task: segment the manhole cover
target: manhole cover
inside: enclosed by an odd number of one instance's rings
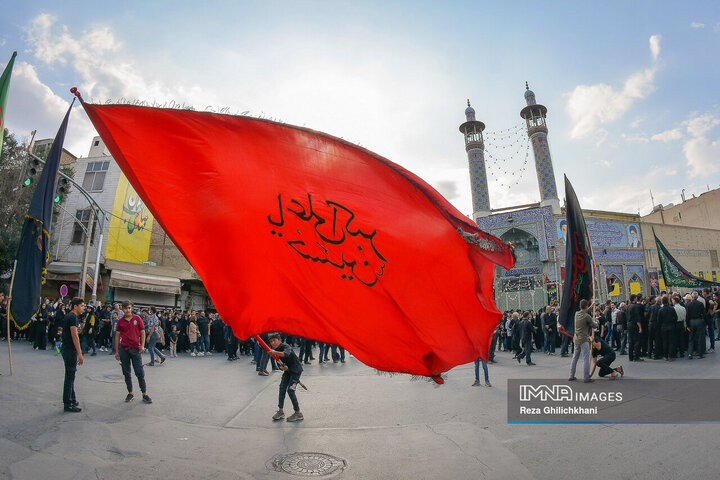
[[[321,453],[308,453],[299,452],[287,454],[278,454],[271,459],[270,463],[275,471],[301,476],[327,476],[341,471],[345,468],[346,464],[345,460],[329,455]]]

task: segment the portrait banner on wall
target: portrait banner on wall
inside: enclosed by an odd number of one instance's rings
[[[140,198],[128,181],[125,175],[121,173],[116,190],[109,230],[105,258],[132,263],[142,263],[148,260],[153,221],[153,217]]]
[[[640,230],[637,224],[626,224],[618,222],[613,222],[590,220],[586,220],[585,222],[592,247],[617,248],[641,248]],[[567,223],[566,219],[558,219],[556,223],[556,232],[559,245],[566,245],[567,227]]]

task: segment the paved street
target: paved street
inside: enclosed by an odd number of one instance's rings
[[[297,393],[306,420],[298,423],[272,422],[280,374],[258,377],[248,357],[229,363],[223,354],[195,359],[183,354],[159,367],[146,367],[148,391],[155,403],[123,402],[126,393],[118,361],[102,352],[79,367],[76,389],[82,413],[63,413],[61,398],[63,367],[61,358],[48,351],[33,351],[27,342],[12,343],[14,375],[8,373],[7,344],[2,342],[0,358],[0,479],[114,479],[137,478],[219,479],[293,479],[281,466],[337,468],[327,478],[350,479],[509,479],[612,478],[693,479],[718,477],[720,470],[713,458],[720,447],[720,424],[638,425],[508,425],[506,408],[507,378],[568,378],[569,359],[535,354],[536,367],[519,366],[506,352],[498,353],[498,363],[490,366],[491,388],[469,386],[474,382],[472,363],[453,369],[442,387],[405,376],[381,376],[351,357],[346,364],[307,365],[302,380],[310,390]],[[634,378],[719,378],[719,354],[708,354],[706,359],[693,361],[625,363],[626,376],[620,382],[632,382]],[[317,458],[294,463],[281,456],[294,453],[325,454],[339,459]],[[601,391],[609,382],[600,379],[594,385]],[[285,412],[292,410],[288,399]]]

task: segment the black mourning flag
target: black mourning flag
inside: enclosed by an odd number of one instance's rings
[[[18,249],[16,270],[11,295],[10,318],[20,330],[28,326],[34,314],[39,310],[41,285],[45,283],[46,268],[49,257],[49,242],[53,203],[59,167],[69,114],[72,108],[71,104],[57,133],[39,179],[25,219]]]
[[[591,246],[581,208],[571,184],[565,175],[566,215],[567,225],[565,268],[564,282],[559,314],[559,323],[568,334],[574,334],[574,320],[575,314],[579,309],[579,302],[583,299],[590,300],[593,295],[592,259]]]

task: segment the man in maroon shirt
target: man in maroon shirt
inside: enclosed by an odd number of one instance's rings
[[[129,402],[134,399],[132,380],[130,368],[131,363],[139,384],[142,394],[143,402],[148,403],[152,403],[151,399],[147,394],[142,359],[141,355],[144,351],[145,337],[146,336],[143,322],[140,316],[133,314],[133,304],[126,300],[122,305],[123,317],[118,320],[116,329],[115,344],[115,358],[120,361],[128,392],[124,402]]]

